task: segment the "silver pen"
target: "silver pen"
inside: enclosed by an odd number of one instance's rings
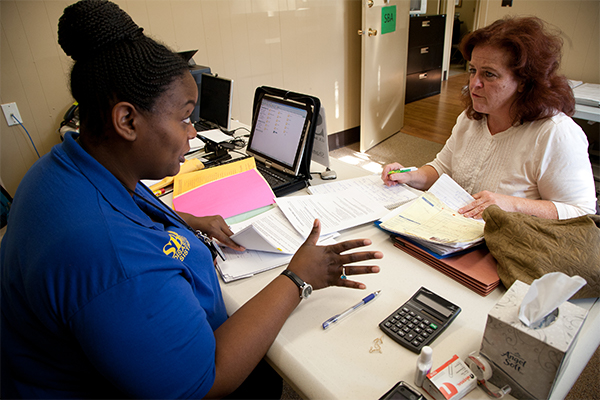
[[[358,303],[339,314],[336,315],[330,318],[322,324],[323,329],[328,329],[332,325],[338,322],[342,319],[349,315],[364,305],[365,305],[374,299],[380,294],[381,290],[372,293],[364,298]]]

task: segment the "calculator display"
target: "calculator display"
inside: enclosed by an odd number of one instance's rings
[[[428,297],[422,294],[419,294],[416,298],[416,300],[428,306],[439,313],[445,317],[448,317],[452,315],[453,311],[448,309],[443,306],[432,300]]]
[[[421,287],[410,299],[379,324],[380,329],[398,343],[416,353],[419,353],[422,347],[431,344],[456,317],[460,313],[461,309],[456,305],[423,287]]]

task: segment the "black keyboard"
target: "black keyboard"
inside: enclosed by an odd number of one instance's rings
[[[199,121],[194,124],[194,126],[198,132],[215,129],[219,128],[218,127],[218,126],[209,122],[205,121]]]
[[[261,165],[257,164],[257,168],[259,172],[260,172],[271,187],[276,187],[288,181],[289,180],[281,176],[275,172]]]

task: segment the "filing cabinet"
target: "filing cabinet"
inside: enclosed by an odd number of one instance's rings
[[[427,16],[411,16],[409,24],[409,36],[407,66],[407,71],[405,103],[408,103],[440,93],[444,39],[446,19],[446,15],[431,15]]]

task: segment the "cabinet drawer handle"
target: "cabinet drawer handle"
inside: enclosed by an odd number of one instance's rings
[[[432,21],[428,20],[424,20],[426,21],[422,21],[422,27],[430,27],[430,22]]]
[[[427,77],[427,73],[421,73],[423,74],[419,74],[419,78],[420,80],[428,78]]]
[[[428,54],[429,52],[429,47],[423,47],[422,49],[421,47],[420,53],[423,54]]]

